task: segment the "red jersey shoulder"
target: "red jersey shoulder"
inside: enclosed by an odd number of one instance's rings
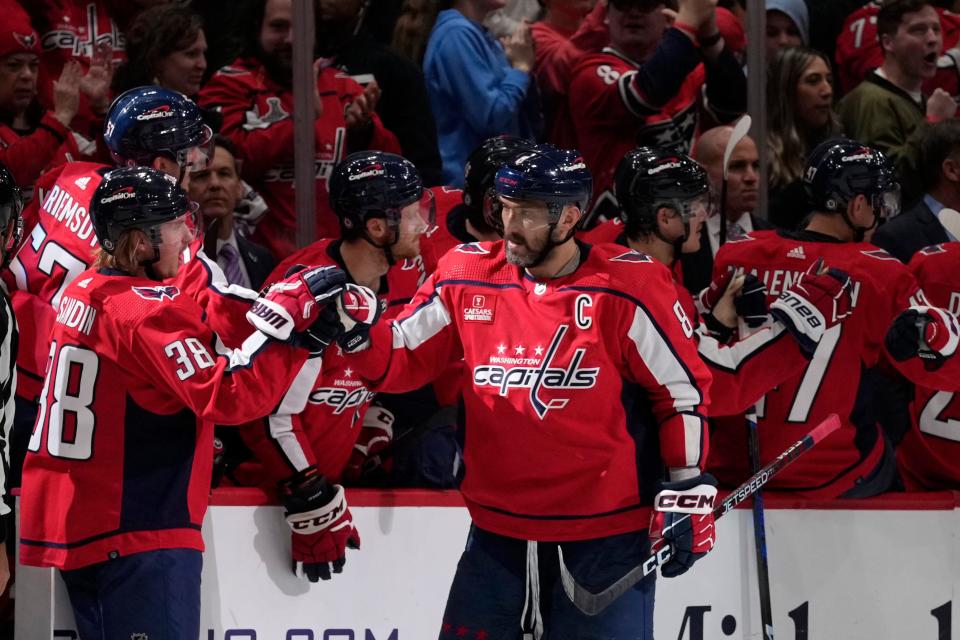
[[[950,242],[927,247],[917,252],[911,260],[908,267],[922,288],[931,303],[948,309],[955,314],[960,306],[960,242]]]
[[[274,283],[285,278],[286,271],[294,265],[300,264],[306,266],[337,266],[335,261],[329,256],[328,249],[334,239],[321,239],[294,252],[278,264],[265,281],[265,285]]]
[[[610,86],[615,84],[623,74],[637,71],[636,65],[613,53],[599,52],[584,56],[574,67],[571,76],[571,83],[578,82],[586,82],[592,84],[600,84]]]
[[[615,243],[620,234],[624,232],[624,226],[620,218],[618,217],[603,222],[592,229],[581,233],[580,236],[583,241],[593,245],[604,243]]]
[[[426,277],[423,260],[419,257],[412,259],[406,259],[392,266],[386,274],[388,289],[381,297],[386,305],[385,313],[387,317],[391,317],[399,313],[403,306],[411,301]]]
[[[489,282],[503,282],[516,280],[516,273],[512,271],[514,278],[507,277],[507,264],[502,241],[492,242],[477,242],[461,244],[454,247],[441,258],[434,274],[436,282],[451,280],[483,280]]]
[[[645,285],[653,281],[662,281],[673,282],[672,274],[666,266],[644,253],[615,244],[592,245],[586,260],[579,270],[580,278],[578,285],[591,286],[590,280],[596,280],[596,286],[606,286],[630,295],[640,295]]]

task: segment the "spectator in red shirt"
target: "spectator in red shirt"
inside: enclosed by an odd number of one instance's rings
[[[222,133],[235,142],[242,165],[242,176],[267,202],[270,211],[259,221],[253,240],[265,245],[280,260],[295,250],[296,218],[293,185],[293,150],[294,144],[292,71],[293,41],[291,0],[260,0],[255,8],[244,53],[232,63],[218,71],[201,91],[200,102],[203,107],[220,109],[223,117]],[[339,237],[339,224],[329,205],[327,183],[333,167],[353,150],[375,149],[399,153],[400,147],[395,136],[383,126],[375,112],[380,88],[373,82],[364,89],[344,74],[318,59],[314,66],[317,82],[314,104],[315,112],[316,238]]]
[[[44,112],[37,99],[37,80],[39,61],[39,38],[24,11],[17,5],[1,4],[5,19],[0,25],[0,162],[8,167],[26,198],[31,198],[34,183],[45,168],[79,154],[69,127],[79,105],[79,86],[81,71],[78,64],[67,64],[55,85],[53,110]]]

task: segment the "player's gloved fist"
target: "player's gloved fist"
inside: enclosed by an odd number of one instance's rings
[[[317,317],[323,307],[341,293],[346,282],[346,276],[343,270],[333,266],[315,267],[304,267],[297,265],[288,272],[286,278],[270,286],[254,303],[246,315],[249,322],[260,331],[279,341],[288,341],[296,333],[303,331],[309,327]]]
[[[294,573],[300,577],[305,577],[311,582],[331,579],[331,573],[341,573],[346,560],[346,548],[360,549],[360,536],[353,523],[342,485],[329,485],[314,465],[288,479],[280,484],[280,499],[286,510],[286,519],[292,530],[292,556]]]
[[[654,508],[649,529],[649,535],[653,552],[658,552],[665,546],[671,546],[671,556],[661,567],[661,574],[665,577],[675,577],[684,573],[697,561],[713,548],[715,540],[715,532],[713,511],[717,495],[716,481],[711,474],[702,474],[686,480],[661,483],[661,489],[654,499]]]
[[[381,312],[380,302],[375,293],[366,287],[352,284],[347,284],[336,300],[336,309],[342,333],[337,339],[339,345],[346,353],[354,353],[368,348],[370,329],[376,322]]]
[[[697,303],[698,309],[701,314],[708,314],[712,312],[726,292],[736,273],[734,267],[729,267],[726,272],[722,273],[697,295]]]
[[[825,331],[840,322],[852,312],[851,280],[845,272],[834,268],[823,270],[823,259],[819,260],[791,286],[784,290],[778,299],[770,305],[770,314],[777,320],[783,323],[798,341],[801,348],[808,356],[812,356]]]
[[[960,341],[960,325],[955,315],[937,307],[913,306],[898,314],[887,333],[885,339],[886,346],[892,357],[898,361],[904,361],[916,355],[925,360],[925,368],[932,371],[938,369],[946,358],[954,354]]]
[[[756,276],[748,273],[744,275],[744,282],[734,301],[735,308],[738,316],[743,318],[747,326],[751,328],[756,328],[761,326],[767,321],[769,313],[766,285]]]
[[[390,443],[393,438],[393,425],[395,418],[391,411],[379,406],[371,405],[365,413],[362,423],[362,427],[350,458],[343,472],[343,479],[348,482],[356,482],[364,475],[373,471],[382,465],[382,461],[379,455]]]

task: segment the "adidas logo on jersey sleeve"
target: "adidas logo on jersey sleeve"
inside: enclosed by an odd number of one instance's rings
[[[786,257],[804,260],[807,259],[802,245],[798,245],[787,252]]]

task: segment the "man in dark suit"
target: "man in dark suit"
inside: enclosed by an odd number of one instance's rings
[[[214,151],[210,163],[205,169],[190,173],[189,194],[191,199],[197,202],[207,228],[204,250],[210,258],[217,261],[230,283],[256,290],[260,289],[264,281],[276,265],[274,258],[266,248],[235,233],[234,212],[243,191],[237,168],[233,145],[227,138],[217,135],[214,139]]]
[[[949,233],[939,221],[938,215],[943,208],[960,209],[960,121],[952,118],[933,124],[925,133],[921,148],[921,166],[925,190],[923,198],[900,215],[881,226],[874,234],[872,242],[890,253],[906,264],[917,251],[930,245],[959,240]]]
[[[707,130],[699,139],[694,150],[694,158],[707,170],[716,202],[716,214],[709,218],[702,227],[699,251],[692,253],[684,253],[681,258],[684,286],[694,294],[710,284],[714,256],[720,244],[719,196],[721,192],[723,169],[723,152],[733,130],[731,126],[720,126]],[[745,136],[734,148],[729,161],[726,204],[727,228],[727,239],[734,238],[755,230],[771,228],[770,224],[752,213],[757,203],[759,180],[759,156],[756,144],[750,136]]]

